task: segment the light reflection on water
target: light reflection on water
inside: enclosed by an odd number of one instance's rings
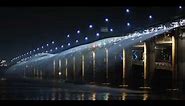
[[[173,93],[159,94],[145,93],[136,93],[118,92],[113,92],[109,91],[103,92],[105,91],[99,91],[93,90],[92,92],[84,90],[65,89],[61,88],[39,87],[23,87],[17,86],[13,88],[11,87],[1,87],[0,85],[0,100],[94,100],[92,101],[97,100],[141,100],[160,99],[164,100],[165,99],[170,99],[174,100],[179,99],[185,99],[184,96]]]

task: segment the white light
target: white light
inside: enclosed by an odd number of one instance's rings
[[[34,50],[33,50],[34,52],[36,51]]]
[[[78,30],[77,32],[79,35],[80,31],[80,30]]]
[[[49,46],[49,44],[46,45]]]
[[[88,40],[88,37],[85,37],[85,40]]]
[[[60,47],[63,48],[63,45]]]
[[[68,33],[67,37],[69,38],[70,36]]]
[[[54,41],[52,41],[52,44],[54,44]]]
[[[52,52],[52,49],[50,49],[50,52]]]
[[[76,40],[76,43],[78,43],[78,40]]]
[[[61,72],[57,73],[60,75],[61,75]]]
[[[130,23],[128,21],[127,26],[130,26]]]
[[[113,29],[110,29],[111,32],[113,32]]]
[[[42,50],[44,48],[42,45]]]
[[[94,26],[90,25],[89,24],[89,28],[92,28]]]
[[[70,43],[68,43],[68,46],[70,46]]]
[[[107,18],[104,20],[107,22],[110,20]]]
[[[179,9],[183,8],[181,7],[183,6],[179,6]]]
[[[149,18],[152,19],[152,15],[150,15]]]
[[[126,9],[126,12],[129,13],[129,9]]]
[[[39,48],[36,49],[39,50]]]
[[[59,49],[57,48],[56,46],[55,50]]]
[[[96,36],[99,36],[99,33],[96,33]]]

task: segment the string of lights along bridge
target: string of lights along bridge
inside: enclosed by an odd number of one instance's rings
[[[87,24],[86,26],[86,30],[81,30],[80,27],[78,29],[74,30],[74,33],[67,33],[65,37],[65,42],[51,41],[45,44],[39,46],[32,50],[30,50],[18,56],[11,59],[11,62],[16,62],[14,63],[21,62],[28,60],[34,56],[36,56],[44,53],[48,53],[52,54],[61,52],[74,47],[77,46],[90,43],[95,41],[113,36],[123,36],[127,34],[132,32],[128,32],[124,33],[124,31],[119,31],[122,29],[133,29],[137,30],[136,24],[132,19],[132,14],[134,14],[134,10],[130,7],[131,8],[126,8],[122,10],[124,19],[128,19],[129,20],[124,20],[123,19],[124,23],[120,23],[120,25],[115,25],[111,19],[111,16],[109,16],[101,18],[103,25],[99,26],[95,24],[91,23]],[[148,22],[147,24],[149,25],[156,21],[158,17],[159,16],[157,16],[151,12],[152,13],[144,14],[140,14],[146,19],[142,19]],[[178,12],[179,10],[179,14],[178,15],[183,11],[183,7],[181,6],[175,7],[175,8]],[[70,39],[74,39],[74,41],[72,40]],[[120,19],[122,18],[120,17],[119,17]],[[128,30],[131,31],[133,30]]]

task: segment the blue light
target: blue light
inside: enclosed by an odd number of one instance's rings
[[[57,48],[56,46],[55,50],[59,49]]]
[[[107,22],[110,20],[107,18],[104,20]]]
[[[88,40],[88,37],[85,37],[85,40]]]
[[[49,44],[46,45],[49,46]]]
[[[99,36],[99,33],[96,33],[96,36]]]
[[[50,52],[52,52],[52,49],[50,49]]]
[[[36,51],[34,50],[33,50],[34,52]]]
[[[67,37],[69,38],[70,36],[68,33]]]
[[[68,43],[68,46],[70,46],[70,43]]]
[[[113,32],[113,29],[110,29],[111,32]]]
[[[63,45],[61,45],[61,48],[63,48]]]
[[[39,48],[36,49],[39,50]]]
[[[42,45],[42,50],[44,48]]]
[[[130,23],[128,21],[127,26],[130,26]]]
[[[78,40],[76,40],[76,43],[78,43]]]
[[[94,26],[90,25],[89,24],[89,28],[92,28]]]
[[[79,35],[80,31],[80,30],[78,30],[77,32]]]
[[[126,9],[126,12],[129,13],[129,9]]]
[[[52,44],[54,44],[54,41],[52,41]]]

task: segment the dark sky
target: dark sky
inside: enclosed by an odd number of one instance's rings
[[[56,41],[58,45],[65,44],[68,42],[74,42],[75,38],[80,40],[82,38],[77,38],[75,33],[79,28],[84,36],[87,36],[88,26],[89,24],[93,24],[96,28],[96,33],[100,29],[99,27],[105,25],[104,20],[107,16],[110,20],[109,25],[114,29],[115,33],[119,32],[124,33],[129,31],[134,28],[141,28],[148,25],[154,24],[154,23],[169,19],[177,15],[185,15],[184,6],[180,10],[178,6],[174,7],[0,7],[0,58],[6,59],[10,59],[17,56],[25,53],[36,48],[51,42],[52,40]],[[125,23],[130,22],[131,25],[128,29]],[[68,33],[71,34],[70,39],[67,39],[66,36]],[[153,16],[152,21],[148,18],[150,14]],[[93,39],[94,35],[89,34],[88,37]],[[129,8],[130,13],[126,13],[126,8]]]

